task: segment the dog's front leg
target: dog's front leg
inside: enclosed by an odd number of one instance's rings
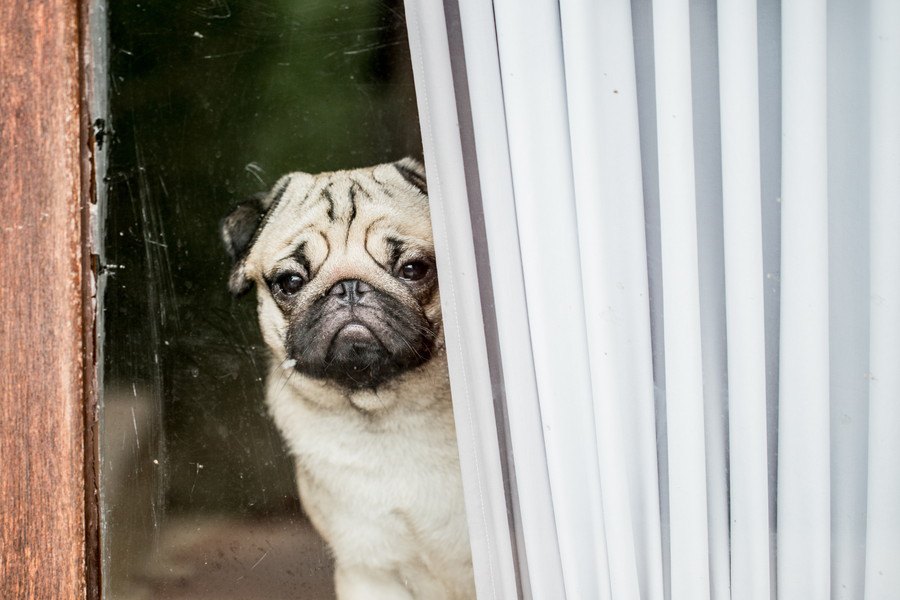
[[[344,567],[338,566],[335,575],[336,590],[338,600],[415,600],[413,595],[402,583],[395,572],[359,566]]]

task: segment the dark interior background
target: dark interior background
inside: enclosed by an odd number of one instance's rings
[[[290,462],[261,399],[267,356],[256,325],[254,294],[234,300],[224,286],[230,264],[218,237],[218,221],[240,200],[273,184],[284,172],[334,170],[378,163],[421,153],[415,97],[401,0],[141,0],[108,0],[110,115],[96,126],[109,157],[105,229],[103,328],[101,458],[106,588],[118,581],[126,559],[159,546],[166,523],[178,522],[201,528],[207,516],[301,519]]]

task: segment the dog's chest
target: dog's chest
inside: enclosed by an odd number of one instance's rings
[[[297,399],[270,399],[270,409],[296,460],[298,481],[305,508],[340,560],[433,574],[466,569],[468,548],[457,453],[450,410],[429,414],[401,414],[387,426],[372,426],[364,417],[350,418],[323,413],[298,403]]]

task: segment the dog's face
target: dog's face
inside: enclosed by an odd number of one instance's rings
[[[351,390],[377,387],[428,362],[442,342],[439,297],[424,171],[419,162],[406,159],[369,168],[320,174],[293,173],[282,178],[269,193],[238,206],[222,223],[222,236],[235,262],[228,285],[234,294],[241,294],[256,284],[261,330],[277,361],[307,376]]]

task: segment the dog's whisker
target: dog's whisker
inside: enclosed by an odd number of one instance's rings
[[[278,373],[282,379],[281,387],[279,389],[277,393],[279,395],[283,392],[290,380],[296,372],[292,369],[290,370],[282,370]]]
[[[424,362],[426,358],[416,350],[408,340],[403,336],[401,332],[395,330],[399,339],[404,342],[407,346],[418,358]]]

